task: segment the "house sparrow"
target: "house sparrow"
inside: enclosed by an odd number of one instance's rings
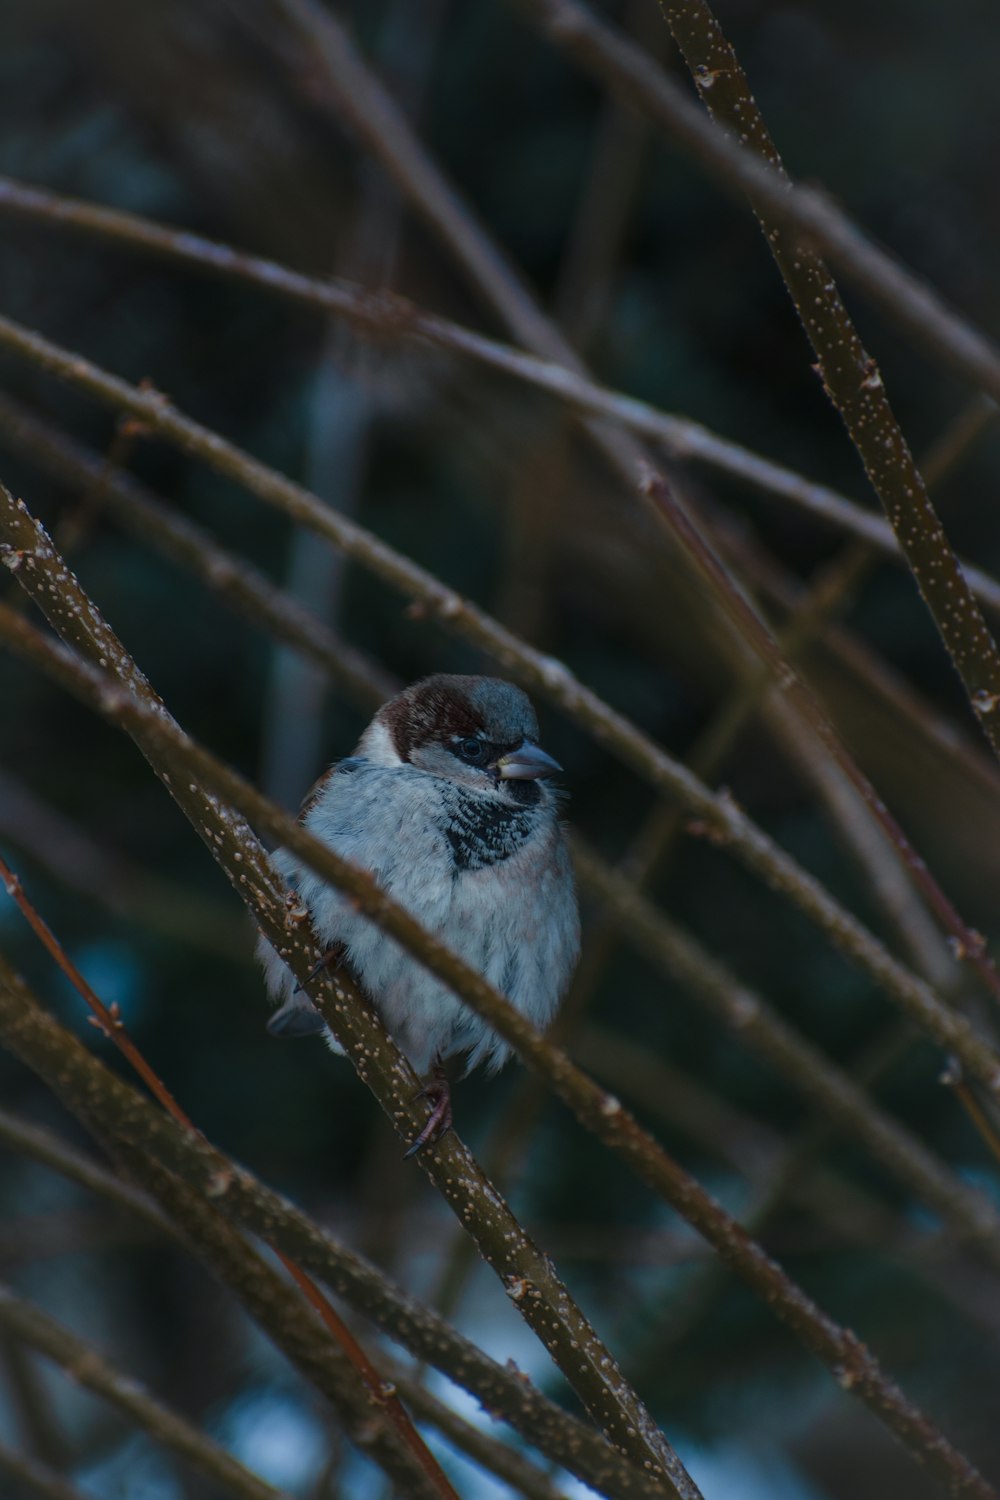
[[[505,681],[477,676],[433,675],[411,686],[380,707],[351,757],[336,764],[316,783],[299,816],[311,833],[372,874],[387,892],[506,996],[535,1026],[544,1027],[553,1015],[573,969],[579,949],[579,920],[569,856],[558,819],[558,798],[546,779],[562,768],[537,744],[537,718],[524,692]],[[389,1030],[421,1075],[433,1066],[432,1082],[423,1092],[432,1105],[429,1121],[409,1154],[450,1127],[450,1095],[441,1063],[453,1053],[468,1052],[467,1070],[482,1063],[495,1072],[512,1050],[490,1027],[346,899],[283,849],[271,856],[282,877],[304,900],[326,953],[324,962],[345,964],[379,1010]],[[290,971],[263,937],[257,944],[270,995],[281,1003],[267,1029],[279,1036],[324,1033],[333,1051],[342,1051]]]

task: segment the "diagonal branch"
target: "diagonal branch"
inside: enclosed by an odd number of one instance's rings
[[[897,563],[903,558],[888,521],[834,490],[719,435],[703,425],[601,385],[561,363],[531,355],[431,313],[395,293],[373,292],[341,280],[313,277],[217,241],[131,213],[60,196],[0,175],[0,212],[11,212],[88,234],[215,275],[241,280],[267,293],[345,321],[357,335],[381,345],[411,344],[439,349],[488,368],[542,391],[581,414],[606,418],[638,436],[657,440],[673,459],[700,464],[802,508],[821,522],[854,534]],[[986,607],[1000,613],[1000,581],[965,561],[962,565],[971,589]],[[31,418],[5,397],[1,422],[7,435],[17,440]],[[976,405],[971,419],[980,424],[995,419],[996,407],[986,400]]]
[[[659,971],[694,995],[748,1049],[760,1057],[846,1135],[860,1143],[899,1182],[976,1245],[982,1255],[1000,1270],[1000,1216],[987,1198],[963,1182],[930,1149],[883,1109],[850,1077],[778,1014],[761,995],[739,980],[693,938],[657,909],[621,875],[604,864],[578,837],[573,839],[574,864],[583,888],[595,899],[606,918],[624,933]]]
[[[157,1164],[149,1161],[135,1142],[123,1136],[105,1143],[129,1174],[141,1172],[141,1181],[165,1214],[178,1225],[181,1235],[193,1252],[226,1287],[292,1364],[330,1403],[355,1446],[377,1463],[402,1494],[425,1500],[448,1490],[428,1471],[387,1411],[373,1402],[352,1361],[309,1312],[301,1297],[217,1210],[210,1196],[196,1194]],[[91,1125],[86,1107],[79,1113],[84,1124]]]
[[[199,524],[159,501],[145,485],[125,472],[110,469],[102,457],[41,419],[10,397],[0,394],[0,433],[12,449],[29,455],[44,472],[73,487],[101,483],[103,508],[135,537],[190,572],[235,611],[298,650],[325,669],[333,684],[353,700],[372,711],[398,690],[398,684],[379,664],[353,647],[314,614],[239,555],[219,545]]]
[[[13,1289],[0,1282],[0,1326],[65,1369],[77,1383],[117,1406],[129,1419],[229,1493],[250,1500],[289,1500],[289,1498],[246,1468],[204,1433],[151,1396],[135,1378],[120,1371],[90,1344],[73,1334],[37,1307],[17,1296]]]
[[[643,489],[740,635],[753,652],[797,718],[817,740],[854,789],[904,865],[909,876],[961,953],[969,958],[996,1001],[1000,1001],[1000,977],[986,949],[985,939],[963,920],[872,785],[847,750],[821,706],[792,666],[767,626],[662,476],[650,470],[643,479]]]
[[[982,730],[1000,758],[1000,654],[941,525],[916,464],[893,413],[877,365],[864,348],[826,265],[801,235],[803,212],[790,209],[796,197],[734,53],[704,0],[663,0],[664,11],[709,112],[739,138],[739,146],[705,120],[692,132],[691,105],[655,63],[572,0],[520,0],[553,35],[606,84],[621,86],[626,73],[636,86],[630,97],[715,171],[724,160],[729,184],[737,181],[746,190],[817,357],[826,392],[841,415],[966,691]],[[1000,357],[989,347],[984,351],[1000,365]],[[814,237],[830,248],[822,233]],[[1000,380],[989,389],[1000,393]],[[742,172],[747,162],[757,170]]]
[[[200,1136],[181,1131],[57,1027],[0,959],[0,989],[14,987],[22,1010],[31,1016],[35,1030],[29,1064],[51,1085],[58,1057],[72,1104],[87,1106],[107,1135],[127,1134],[173,1173],[211,1199],[226,1215],[259,1235],[266,1235],[325,1281],[344,1300],[421,1360],[430,1363],[476,1398],[484,1409],[506,1421],[527,1441],[584,1482],[629,1500],[655,1500],[663,1494],[662,1486],[627,1463],[596,1432],[553,1404],[516,1370],[495,1362],[428,1308],[417,1303],[381,1273]],[[51,1132],[0,1112],[0,1140],[113,1202],[138,1213],[162,1233],[174,1228],[150,1199],[76,1151]],[[0,1019],[0,1034],[9,1035]]]
[[[685,91],[644,51],[575,0],[513,0],[574,60],[663,128],[728,194],[748,197],[761,217],[772,219],[802,245],[815,245],[920,346],[968,381],[1000,402],[1000,351],[983,333],[947,306],[934,290],[896,259],[879,248],[821,191],[790,182],[739,140],[752,126],[752,117],[735,126],[736,139],[716,126],[694,105]],[[707,67],[694,78],[701,92],[714,88],[723,75]]]
[[[572,1092],[589,1091],[596,1102],[596,1116],[588,1120],[597,1135],[617,1147],[635,1170],[674,1204],[736,1271],[822,1360],[831,1364],[841,1387],[860,1397],[906,1447],[956,1495],[996,1500],[996,1493],[882,1371],[864,1343],[828,1318],[703,1190],[657,1147],[615,1099],[589,1083],[564,1059],[560,1066]],[[43,1077],[70,1106],[98,1124],[115,1141],[141,1141],[145,1152],[204,1154],[206,1144],[159,1115],[106,1070],[37,1006],[21,980],[0,961],[0,1036],[19,1059]],[[230,1213],[241,1173],[220,1183],[206,1171],[202,1179],[211,1191],[212,1203]],[[535,1288],[522,1280],[508,1290],[516,1303],[528,1300]],[[138,1170],[144,1158],[139,1152],[131,1169]],[[154,1116],[146,1125],[139,1124],[142,1114]]]

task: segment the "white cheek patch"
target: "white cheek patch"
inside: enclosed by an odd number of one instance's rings
[[[390,732],[385,725],[376,719],[368,726],[359,743],[357,753],[375,765],[385,767],[397,767],[404,764],[397,751]]]

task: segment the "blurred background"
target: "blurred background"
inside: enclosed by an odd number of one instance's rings
[[[729,646],[714,612],[617,472],[550,398],[446,353],[369,339],[264,291],[33,220],[2,216],[0,310],[131,381],[148,380],[183,410],[312,489],[559,659],[679,758],[693,760],[897,950],[991,1023],[933,933],[908,946],[832,812],[818,751],[790,746]],[[454,186],[599,378],[874,507],[857,459],[811,368],[812,357],[753,218],[581,74],[502,0],[380,0],[335,11]],[[272,1042],[250,925],[222,877],[132,745],[16,661],[0,656],[0,847],[69,951],[206,1134],[449,1315],[502,1362],[511,1357],[559,1400],[567,1394],[487,1269],[462,1262],[452,1221],[345,1062],[314,1042]],[[364,147],[289,7],[277,0],[10,1],[0,9],[0,173],[187,228],[309,272],[391,290],[497,338],[510,335],[456,259]],[[1000,1464],[994,1397],[1000,1373],[997,1277],[857,1144],[818,1126],[807,1091],[780,1075],[699,999],[608,926],[606,907],[584,892],[587,947],[571,1002],[570,1050],[614,1087],[831,1314],[853,1327],[986,1472]],[[22,362],[0,358],[0,478],[52,527],[88,590],[183,726],[293,809],[320,770],[352,748],[372,703],[283,647],[124,525],[102,482],[52,471],[51,450],[66,433],[278,582],[376,665],[375,688],[436,671],[496,670],[364,572],[242,491]],[[811,1500],[937,1493],[883,1431],[558,1104],[534,1098],[515,1063],[500,1079],[455,1087],[458,1128],[483,1153],[712,1500]],[[999,326],[996,14],[977,0],[871,5],[722,0],[718,10],[790,171],[816,182],[987,330]],[[798,628],[796,658],[856,755],[969,922],[996,936],[1000,784],[912,579],[798,507],[714,470],[660,456],[778,631]],[[5,1146],[0,1148],[0,1267],[9,1278],[293,1495],[379,1496],[379,1476],[340,1444],[316,1398],[190,1258]],[[609,862],[648,858],[647,894],[844,1069],[875,1065],[871,1093],[982,1193],[997,1198],[996,1163],[940,1077],[941,1054],[900,1029],[885,998],[787,904],[655,801],[650,789],[564,717],[540,703],[544,743],[566,768],[567,820]],[[0,1438],[44,1455],[99,1499],[210,1495],[210,1488],[53,1370],[0,1338]],[[955,547],[985,570],[1000,570],[1000,439],[968,391],[849,298],[915,452],[953,445],[935,494]],[[0,946],[58,1015],[106,1057],[108,1049],[11,904],[0,902]],[[76,1139],[77,1130],[29,1072],[0,1055],[3,1106]],[[603,7],[680,78],[687,78],[654,0]],[[503,1490],[442,1447],[463,1495],[490,1498]]]

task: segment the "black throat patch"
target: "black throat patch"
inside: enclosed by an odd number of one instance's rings
[[[442,829],[452,849],[457,870],[476,870],[500,863],[515,853],[530,838],[538,819],[533,806],[516,807],[494,799],[457,791],[446,799],[446,814]],[[536,804],[537,796],[530,801]]]

